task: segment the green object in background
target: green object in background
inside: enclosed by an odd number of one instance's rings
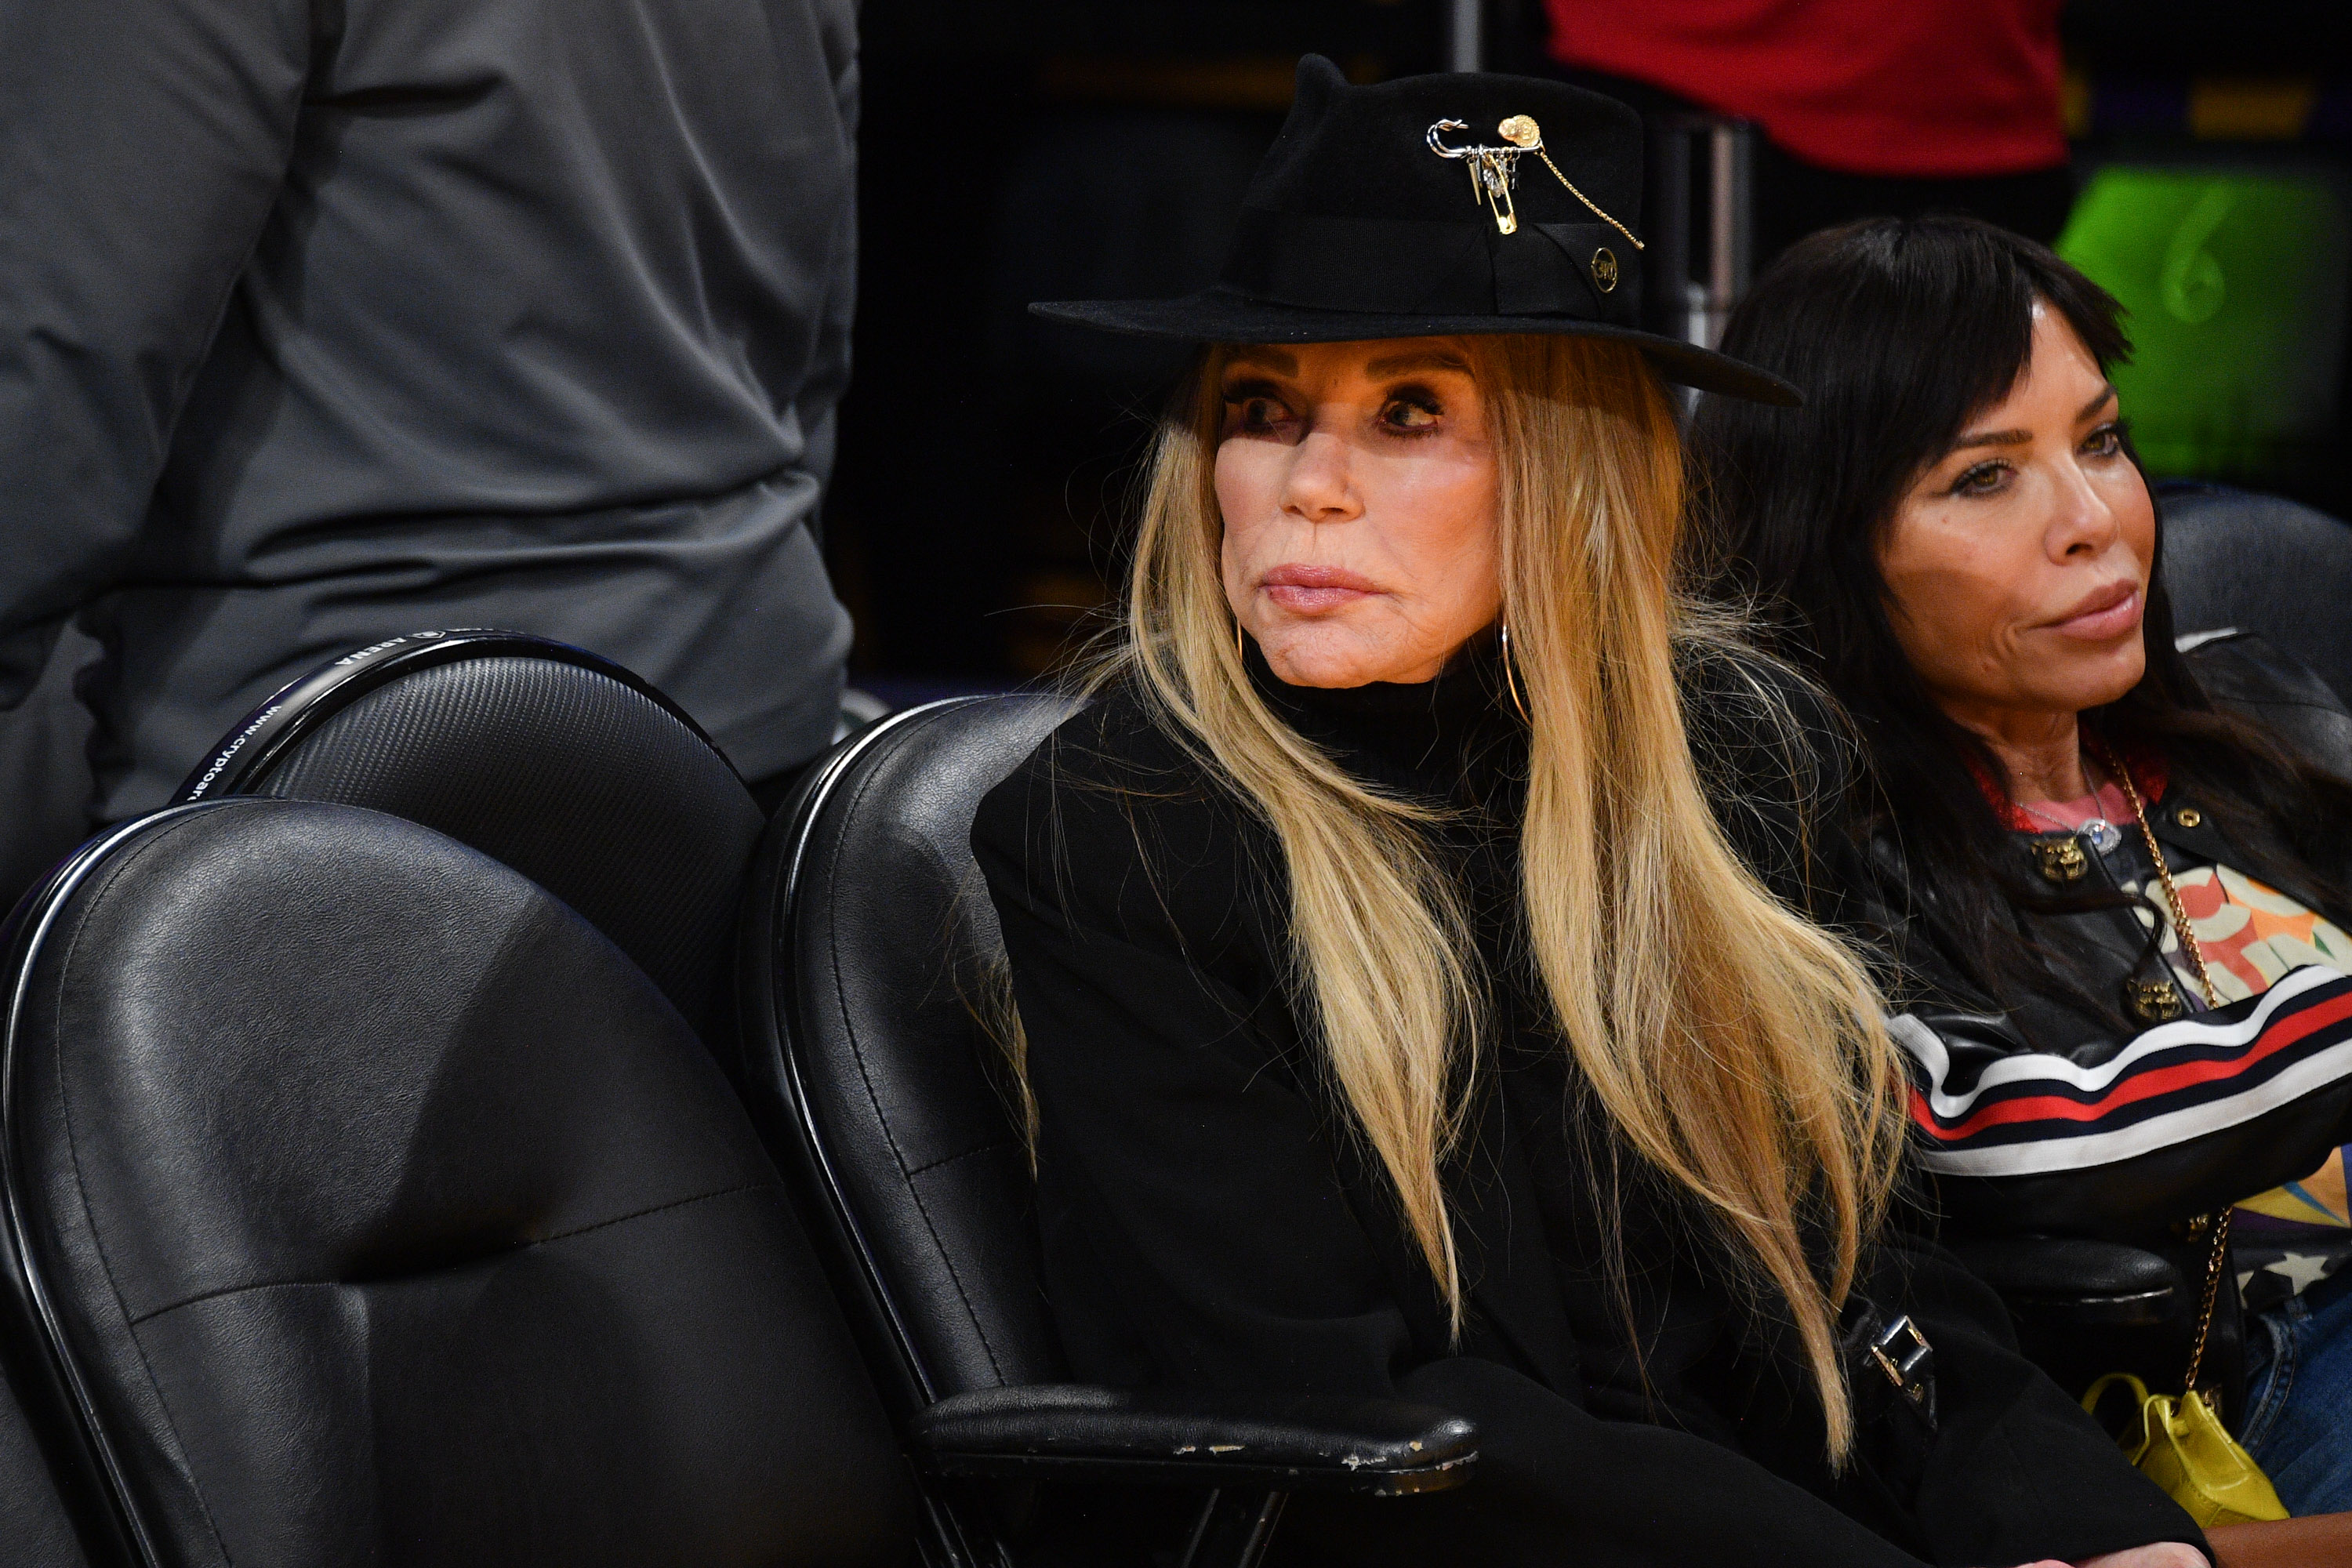
[[[2056,248],[2124,303],[2136,355],[2112,375],[2143,459],[2159,476],[2275,480],[2332,458],[2346,336],[2347,291],[2352,291],[2352,226],[2335,188],[2322,177],[2113,164],[2097,172],[2078,201]]]

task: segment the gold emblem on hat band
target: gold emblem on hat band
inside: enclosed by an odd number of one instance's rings
[[[1544,146],[1539,126],[1532,117],[1522,114],[1504,118],[1496,130],[1507,145],[1448,146],[1440,132],[1469,129],[1466,121],[1450,119],[1436,121],[1426,132],[1427,144],[1438,156],[1466,163],[1475,198],[1492,212],[1502,235],[1516,234],[1518,225],[1512,195],[1519,156],[1533,152],[1575,199],[1620,233],[1638,251],[1646,247],[1633,232],[1584,195],[1553,163]],[[1613,256],[1603,248],[1593,258],[1594,278],[1604,292],[1613,287],[1618,268]],[[1600,283],[1603,258],[1607,258],[1608,283]]]

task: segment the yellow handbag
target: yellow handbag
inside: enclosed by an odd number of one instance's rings
[[[2244,1522],[2284,1520],[2290,1517],[2270,1481],[2245,1448],[2226,1429],[2207,1394],[2197,1386],[2218,1293],[2225,1270],[2231,1212],[2225,1208],[2212,1223],[2213,1242],[2200,1320],[2181,1395],[2155,1394],[2135,1375],[2113,1373],[2095,1381],[2084,1396],[2083,1406],[2093,1413],[2106,1390],[2120,1384],[2137,1400],[2137,1425],[2125,1430],[2121,1442],[2131,1462],[2194,1518],[2201,1528]],[[2108,764],[2130,802],[2168,904],[2175,932],[2211,1006],[2220,1005],[2198,941],[2128,771]]]
[[[2151,1394],[2137,1376],[2118,1373],[2101,1377],[2084,1395],[2084,1407],[2093,1408],[2109,1385],[2126,1385],[2137,1402],[2137,1422],[2122,1438],[2127,1457],[2204,1528],[2251,1521],[2285,1520],[2289,1515],[2269,1480],[2245,1449],[2228,1433],[2203,1391],[2178,1396]]]

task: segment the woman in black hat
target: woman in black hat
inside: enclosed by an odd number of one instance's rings
[[[1553,83],[1467,75],[1355,88],[1310,58],[1292,115],[1253,186],[1223,284],[1190,300],[1041,306],[1048,315],[1209,344],[1158,448],[1122,639],[1097,697],[982,804],[972,841],[1003,925],[1017,1020],[1007,1029],[1031,1103],[1047,1290],[1075,1371],[1106,1383],[1405,1396],[1472,1416],[1482,1433],[1478,1478],[1459,1493],[1332,1511],[1288,1541],[1351,1562],[1620,1564],[2087,1562],[2154,1568],[2202,1563],[2198,1531],[2010,1346],[2000,1306],[1948,1260],[1888,1226],[1903,1138],[1899,1072],[1864,969],[1843,942],[1798,915],[1832,874],[1801,860],[1806,785],[1785,681],[1672,595],[1681,463],[1665,377],[1733,395],[1795,402],[1776,378],[1636,329],[1639,123],[1611,101]]]

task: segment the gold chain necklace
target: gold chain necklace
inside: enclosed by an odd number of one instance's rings
[[[2117,764],[2102,748],[2093,752],[2104,768],[2116,778],[2130,805],[2168,906],[2177,942],[2188,957],[2210,1008],[2219,1008],[2221,1001],[2165,856],[2148,821],[2145,805],[2127,769]],[[2191,1221],[2191,1235],[2210,1226],[2213,1237],[2199,1321],[2186,1375],[2184,1393],[2198,1398],[2197,1386],[2226,1262],[2228,1240],[2233,1209],[2226,1205],[2215,1215]]]
[[[2166,899],[2178,943],[2188,957],[2210,1009],[2222,1005],[2168,865],[2149,824],[2145,805],[2127,770],[2119,766],[2102,752],[2095,753],[2106,771],[2116,778],[2130,806]]]

